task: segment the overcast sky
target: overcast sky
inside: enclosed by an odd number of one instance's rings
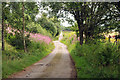
[[[62,25],[66,27],[70,26],[72,25],[67,22],[69,21],[67,21],[63,18],[59,18],[61,21],[61,25]],[[41,17],[41,13],[39,13],[36,17],[36,18]],[[70,13],[69,17],[72,19],[74,19],[74,18]],[[61,20],[64,19],[64,21]]]
[[[67,23],[69,22],[65,20],[65,18],[59,18],[61,21],[61,25],[62,25],[66,27],[71,26],[71,24]],[[48,13],[48,11],[40,9],[38,15],[37,14],[36,18],[41,17],[42,13],[43,12]],[[74,20],[74,17],[70,14],[67,16]],[[64,19],[64,20],[63,22],[62,19]]]
[[[62,25],[66,27],[70,26],[72,25],[67,22],[69,21],[66,21],[62,23],[61,21],[61,23]]]

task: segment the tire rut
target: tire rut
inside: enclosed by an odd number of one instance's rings
[[[46,77],[48,77],[52,71],[53,71],[57,64],[59,64],[59,63],[61,59],[62,54],[60,53],[56,53],[56,54],[52,60],[51,59],[50,63],[46,64],[47,68],[43,71],[45,73],[40,76],[41,78]]]

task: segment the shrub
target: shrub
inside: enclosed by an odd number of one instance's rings
[[[118,64],[118,60],[119,60],[120,53],[117,52],[117,46],[113,46],[111,43],[107,43],[106,45],[101,48],[104,48],[100,51],[95,53],[97,57],[96,57],[99,63],[103,66],[107,66],[111,64],[113,65],[114,64]]]
[[[23,49],[23,41],[22,34],[21,34],[17,32],[14,32],[17,34],[13,35],[12,33],[8,34],[7,33],[6,41],[11,44],[11,45],[16,47],[16,49]],[[30,44],[29,35],[25,36],[26,43],[26,47]]]
[[[42,28],[40,24],[32,22],[33,23],[31,23],[26,26],[28,30],[32,33],[39,33],[43,35],[46,35],[52,37],[52,36],[48,30],[47,32],[47,30]]]
[[[34,51],[35,50],[39,49],[39,51],[43,51],[47,49],[48,44],[44,43],[46,42],[39,43],[41,42],[35,42],[31,41],[31,43],[28,47],[31,51],[32,47]]]
[[[46,29],[46,30],[52,34],[52,36],[56,36],[57,32],[57,25],[55,25],[53,21],[52,21],[48,18],[46,16],[42,15],[41,18],[40,17],[37,21],[39,25],[40,24],[42,28]]]
[[[102,41],[102,42],[98,39],[87,40],[90,41],[86,44],[84,44],[81,46],[77,41],[73,44],[71,44],[71,42],[72,38],[69,38],[73,35],[72,34],[69,36],[70,33],[65,34],[65,33],[64,31],[64,36],[61,42],[62,42],[68,46],[68,49],[75,63],[75,66],[77,70],[77,77],[80,78],[118,78],[119,76],[120,67],[119,69],[120,55],[120,49],[119,45],[120,44],[116,45],[112,43],[107,43]]]
[[[51,43],[49,45],[44,43],[34,42],[32,41],[28,47],[27,49],[28,49],[27,53],[26,53],[22,50],[17,49],[11,45],[9,45],[6,41],[5,44],[5,51],[2,52],[2,60],[3,58],[2,67],[3,65],[2,70],[2,77],[5,78],[9,78],[7,77],[14,73],[24,70],[24,68],[29,66],[38,61],[49,54],[54,47],[54,45],[55,44]]]
[[[118,70],[117,66],[119,65],[119,61],[120,53],[118,50],[118,46],[114,45],[111,44],[113,43],[98,43],[94,44],[84,44],[81,46],[77,44],[74,50],[72,50],[72,54],[73,52],[76,56],[83,57],[84,57],[86,62],[89,67],[86,68],[85,72],[89,72],[90,71],[92,73],[91,76],[104,78],[113,77],[118,77],[118,73],[117,69]],[[89,70],[90,69],[92,70]]]

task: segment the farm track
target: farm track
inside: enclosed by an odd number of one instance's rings
[[[53,41],[54,45],[55,45],[55,49],[46,57],[34,64],[26,68],[22,71],[17,73],[10,76],[10,78],[74,78],[76,77],[76,73],[75,68],[70,57],[70,55],[67,49],[67,46],[60,42],[60,39],[62,39],[62,32],[59,39],[59,41]]]

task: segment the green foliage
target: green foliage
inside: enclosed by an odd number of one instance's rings
[[[6,48],[4,52],[3,50],[2,58],[3,62],[2,63],[2,77],[5,78],[6,78],[12,74],[20,71],[29,66],[38,61],[49,54],[54,47],[53,43],[51,43],[48,45],[44,43],[33,42],[32,41],[30,45],[32,45],[28,47],[28,51],[26,54],[23,50],[19,50],[12,46],[7,43],[6,42],[5,48]]]
[[[67,36],[71,33],[67,34],[66,34],[61,42],[62,42],[68,46],[68,49],[75,63],[75,65],[77,72],[77,77],[80,78],[119,78],[119,73],[118,69],[119,69],[120,52],[119,45],[115,45],[111,43],[107,43],[98,41],[88,44],[83,44],[82,46],[77,42],[76,42],[72,44],[71,45],[71,41],[73,38],[70,39],[70,37],[72,37],[72,35],[70,36]]]
[[[31,32],[32,33],[38,33],[52,37],[52,36],[49,31],[48,32],[45,28],[41,27],[41,25],[37,23],[32,22],[30,23],[26,26],[27,30]]]
[[[71,30],[75,31],[78,30],[78,25],[75,21],[74,25],[71,26]]]
[[[60,24],[60,20],[58,20],[58,18],[54,16],[52,16],[50,17],[50,21],[52,21],[53,22],[55,27],[56,27],[56,31],[55,38],[57,39],[61,31],[62,27]]]
[[[118,4],[120,3],[111,3],[99,2],[91,3],[87,2],[89,3],[77,2],[63,2],[59,3],[55,2],[54,3],[48,2],[50,3],[44,3],[43,1],[43,7],[49,6],[52,9],[50,10],[49,11],[58,17],[62,17],[66,18],[66,19],[69,23],[73,24],[73,22],[75,23],[73,26],[72,25],[72,30],[76,31],[77,29],[77,33],[78,35],[78,30],[80,34],[79,33],[80,38],[81,36],[80,41],[81,46],[83,43],[83,37],[81,35],[83,35],[83,32],[86,37],[85,39],[89,39],[95,35],[101,33],[113,30],[119,31],[120,33],[119,26],[119,22],[120,24],[119,17],[119,11]],[[72,21],[69,15],[69,14],[72,14],[74,18],[73,20]],[[77,23],[76,23],[73,21],[74,19],[75,19]]]
[[[58,21],[53,18],[54,19],[50,18],[51,19],[47,18],[47,15],[46,17],[44,12],[41,17],[41,19],[40,17],[37,21],[41,26],[42,27],[52,34],[52,36],[54,36],[58,35],[61,29],[60,30],[60,25],[59,21]]]
[[[18,29],[22,29],[23,20],[21,19],[23,19],[22,8],[22,2],[12,2],[8,3],[4,2],[4,7],[3,5],[4,9],[3,12],[4,16],[3,14],[4,20],[5,20],[7,24],[9,24],[13,27]],[[28,21],[35,21],[35,17],[37,14],[39,10],[38,11],[38,7],[36,3],[34,2],[26,2],[28,3],[24,3],[25,7],[24,5],[25,9],[24,13],[25,17],[25,23],[26,25],[30,22]]]
[[[72,30],[71,27],[65,27],[64,30],[67,31],[71,31]]]
[[[86,72],[88,76],[92,78],[92,77],[107,78],[118,78],[119,73],[118,72],[118,68],[119,60],[120,52],[118,52],[118,50],[117,46],[111,46],[113,45],[109,43],[109,44],[102,43],[98,43],[94,45],[95,44],[86,45],[88,44],[85,44],[81,45],[83,46],[77,45],[76,46],[71,52],[71,54],[75,54],[73,55],[80,58],[83,58],[82,62],[84,59],[85,61],[85,63],[87,67],[84,69],[84,73],[82,73],[83,74],[86,74]],[[83,77],[84,76],[80,76],[82,74],[81,73],[80,74],[78,70],[78,73],[79,77]],[[83,68],[83,66],[79,66],[78,69],[81,68]],[[87,72],[91,73],[89,76],[88,73]],[[80,64],[82,63],[77,63]]]
[[[17,32],[16,31],[14,36],[11,32],[11,34],[7,34],[6,37],[5,37],[7,42],[13,46],[17,48],[15,49],[23,49],[24,48],[23,45],[23,41],[22,34],[21,34]],[[26,48],[30,43],[29,36],[28,34],[25,38],[26,44]]]
[[[26,37],[23,35],[25,30],[24,30],[26,26],[28,23],[28,22],[33,21],[35,21],[35,17],[37,14],[39,10],[38,11],[38,7],[36,3],[37,2],[30,2],[32,3],[26,2],[28,3],[20,2],[3,2],[2,9],[3,9],[2,12],[3,20],[2,24],[4,25],[8,24],[6,25],[11,25],[9,26],[5,26],[7,27],[11,27],[13,28],[14,26],[14,29],[20,30],[21,34],[20,32],[20,34],[16,33],[15,36],[9,35],[8,37],[10,38],[9,41],[11,45],[16,46],[16,48],[21,49],[23,49],[23,45],[24,47],[24,51],[26,51],[26,48],[29,42],[28,37]],[[3,31],[5,31],[5,27],[3,25],[4,29],[3,27]],[[25,38],[27,42],[28,40],[28,43],[25,43]],[[22,33],[21,31],[22,29],[23,31]],[[3,34],[2,34],[3,36],[5,35]],[[13,37],[10,37],[11,36]],[[4,41],[3,42],[4,44]]]
[[[56,29],[53,24],[52,22],[48,21],[48,19],[47,18],[43,16],[43,17],[38,19],[38,23],[44,28],[50,32],[53,36],[56,34]]]
[[[35,50],[39,50],[40,52],[45,51],[48,47],[48,45],[47,44],[43,42],[43,43],[38,42],[34,42],[32,41],[30,45],[29,44],[28,48],[30,52],[32,48],[33,50],[31,51]]]
[[[106,43],[95,43],[97,44],[93,44],[87,45],[89,44],[83,44],[82,46],[78,45],[76,45],[76,50],[75,55],[77,56],[81,56],[79,57],[84,56],[85,56],[89,63],[90,61],[91,65],[92,63],[96,64],[93,66],[107,66],[111,65],[118,64],[119,60],[119,57],[120,55],[118,51],[118,47],[116,46],[114,46],[110,43],[104,44]]]

